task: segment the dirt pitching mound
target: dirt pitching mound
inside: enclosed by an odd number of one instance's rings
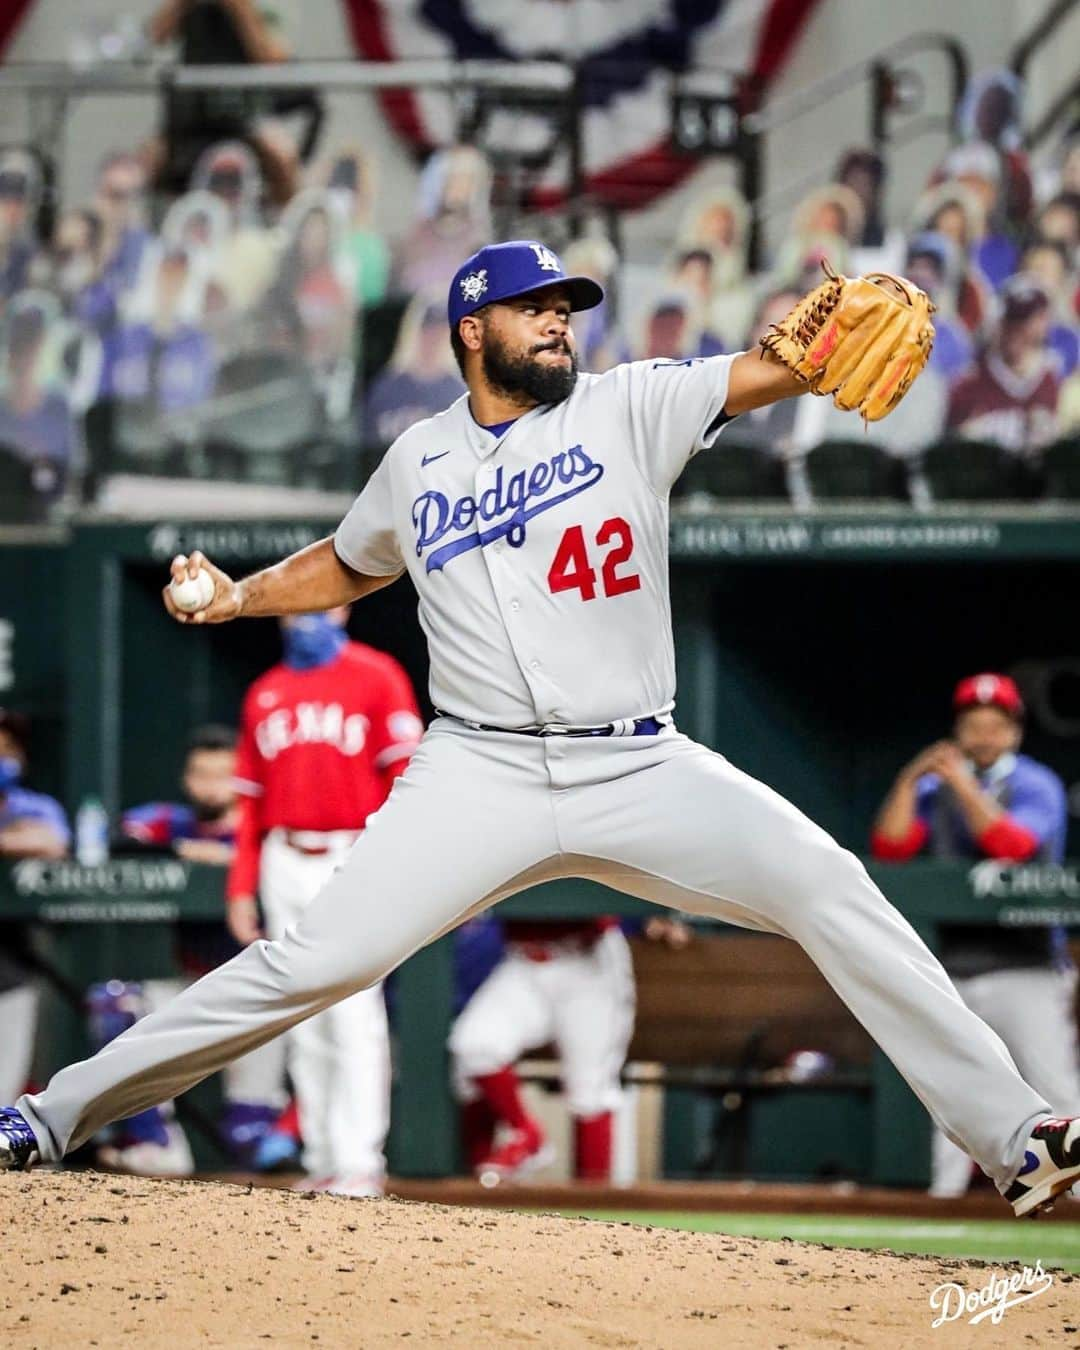
[[[152,1181],[88,1173],[39,1173],[0,1175],[0,1216],[5,1266],[0,1298],[0,1342],[4,1347],[113,1346],[118,1340],[142,1347],[243,1346],[371,1347],[417,1345],[578,1347],[804,1347],[808,1345],[925,1346],[1080,1345],[1080,1284],[1059,1276],[1048,1291],[1005,1312],[1002,1324],[955,1322],[933,1330],[929,1293],[947,1280],[978,1291],[992,1271],[977,1264],[815,1247],[398,1201],[351,1200],[213,1183]]]

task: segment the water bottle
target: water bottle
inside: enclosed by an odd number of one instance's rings
[[[109,854],[109,825],[108,816],[102,803],[97,797],[87,796],[77,810],[75,821],[75,850],[77,860],[81,866],[94,867],[107,861]]]

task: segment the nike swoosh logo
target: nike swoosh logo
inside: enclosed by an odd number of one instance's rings
[[[448,451],[433,455],[426,454],[422,457],[421,466],[425,467],[431,463],[444,457],[451,452]]]

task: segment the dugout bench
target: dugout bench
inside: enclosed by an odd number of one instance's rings
[[[49,999],[42,1029],[49,1071],[86,1052],[85,1021],[77,1005],[78,991],[102,977],[145,978],[172,974],[172,931],[175,923],[221,917],[223,902],[222,870],[166,857],[123,857],[92,868],[70,861],[25,861],[0,868],[0,923],[30,922],[41,972],[64,997]],[[449,938],[417,952],[397,973],[394,997],[395,1085],[390,1150],[392,1171],[400,1176],[439,1177],[458,1171],[457,1113],[450,1091],[445,1043],[452,1007],[452,956]],[[942,924],[991,921],[1006,927],[1058,924],[1080,928],[1080,864],[1009,866],[985,862],[970,866],[919,861],[906,865],[871,865],[873,878],[933,948]],[[873,1051],[864,1087],[869,1091],[870,1133],[868,1180],[877,1184],[924,1185],[928,1172],[929,1122],[921,1106],[881,1052]],[[499,911],[509,917],[582,917],[599,914],[644,915],[654,907],[587,881],[567,880],[542,885],[502,903]],[[751,1081],[695,1070],[682,1052],[665,1071],[665,1156],[686,1152],[696,1093],[756,1085]],[[669,1030],[674,1044],[692,1034],[694,1020],[726,1017],[723,1001],[711,1008],[704,1002],[696,1012],[683,1006]],[[731,941],[783,942],[695,919],[698,930],[731,935]],[[827,1090],[861,1086],[859,1080],[841,1076],[820,1085]],[[784,1015],[784,990],[775,990],[776,1013]]]

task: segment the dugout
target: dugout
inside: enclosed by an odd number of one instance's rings
[[[909,517],[880,520],[843,516],[830,519],[754,518],[675,521],[672,532],[673,600],[676,619],[680,724],[787,797],[857,852],[865,847],[871,818],[899,768],[917,751],[950,731],[952,689],[961,677],[982,670],[1004,671],[1015,676],[1029,705],[1024,750],[1054,767],[1070,786],[1080,781],[1080,636],[1066,615],[1080,579],[1080,521],[1053,520],[1029,530],[1018,520],[959,519],[938,522]],[[1072,813],[1068,852],[1080,852],[1076,813]]]
[[[852,848],[862,847],[872,813],[897,769],[917,749],[948,731],[950,693],[957,679],[978,669],[1002,669],[1017,677],[1029,705],[1026,749],[1053,765],[1069,784],[1080,781],[1080,635],[1069,621],[1068,601],[1080,582],[1080,517],[1039,518],[1038,513],[946,517],[786,514],[679,516],[671,523],[672,589],[678,672],[677,721],[683,727],[786,795]],[[167,620],[159,593],[172,553],[199,547],[234,572],[250,571],[332,531],[337,519],[303,520],[80,525],[68,537],[5,548],[14,585],[5,588],[0,617],[9,627],[10,699],[43,720],[40,777],[73,807],[87,792],[99,794],[110,810],[168,791],[162,766],[179,764],[188,730],[203,721],[234,721],[243,688],[280,655],[275,622],[255,621],[191,632]],[[369,597],[353,611],[350,633],[389,649],[408,669],[427,715],[426,656],[408,580]],[[1074,825],[1069,852],[1080,852]]]
[[[861,849],[873,811],[901,762],[947,730],[950,689],[959,677],[981,668],[1005,669],[1019,678],[1031,710],[1027,749],[1059,770],[1071,790],[1080,779],[1080,642],[1067,619],[1066,601],[1080,577],[1080,520],[1032,510],[999,515],[687,514],[672,519],[671,541],[680,725],[786,795],[850,846]],[[250,571],[330,532],[336,519],[82,524],[67,533],[9,535],[1,543],[9,581],[0,601],[0,697],[36,718],[33,785],[58,793],[72,811],[87,795],[99,795],[110,811],[172,792],[188,732],[201,722],[234,720],[245,685],[279,656],[279,642],[271,620],[191,632],[169,622],[158,597],[170,556],[199,547],[234,573]],[[830,1137],[871,1139],[852,1169],[880,1181],[919,1183],[925,1175],[925,1118],[908,1091],[856,1036],[847,1013],[824,1005],[820,977],[735,948],[747,935],[710,936],[689,964],[646,969],[636,1054],[668,1064],[664,1163],[669,1174],[698,1174],[716,1136],[716,1086],[694,1081],[695,1065],[731,1072],[745,1059],[763,998],[776,1004],[770,1032],[780,1055],[786,992],[801,999],[796,1040],[837,1050],[842,1071],[829,1087],[799,1101],[797,1084],[754,1104],[740,1148],[713,1158],[718,1171],[742,1155],[746,1168],[761,1175],[821,1174]],[[403,1056],[391,1149],[400,1171],[418,1174],[453,1170],[453,1114],[446,1091],[441,1033],[431,1016],[430,992],[446,974],[442,958],[432,951],[414,958],[417,1004],[399,1000],[397,1032]],[[73,931],[39,911],[41,949],[76,989],[105,974],[164,975],[171,965],[171,946],[160,924],[94,923]],[[426,662],[411,588],[406,581],[368,598],[353,614],[351,633],[392,650],[414,678],[426,713]],[[82,1020],[57,997],[47,1020],[47,1069],[82,1051]],[[916,925],[933,935],[933,868],[888,893],[910,914],[912,903],[930,906]],[[816,1122],[795,1165],[778,1157],[793,1113],[805,1122],[810,1109]],[[590,886],[509,903],[563,902],[604,910],[606,893]],[[941,890],[943,912],[971,896],[954,877]],[[736,970],[747,971],[737,1007],[731,993]],[[200,904],[214,906],[203,877]]]

